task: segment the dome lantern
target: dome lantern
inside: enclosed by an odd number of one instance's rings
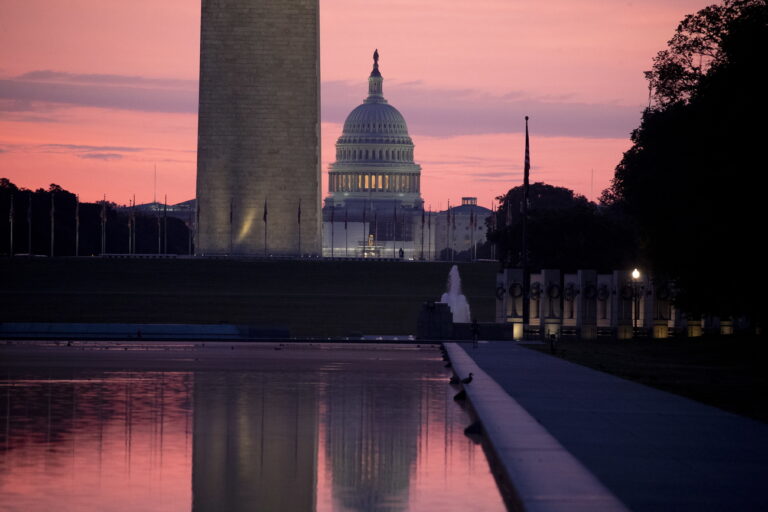
[[[379,71],[378,63],[379,55],[377,49],[374,52],[373,57],[374,63],[373,68],[369,77],[369,96],[363,101],[366,103],[387,103],[383,96],[383,78]]]

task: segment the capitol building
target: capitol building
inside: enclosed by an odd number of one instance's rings
[[[424,217],[423,202],[420,192],[421,167],[414,162],[414,144],[408,133],[406,122],[401,113],[383,97],[383,78],[379,70],[378,52],[374,52],[373,68],[368,79],[368,97],[347,116],[342,133],[336,144],[336,161],[330,165],[328,176],[328,193],[323,210],[323,255],[327,257],[390,257],[421,258],[421,240],[416,240],[414,223]]]
[[[435,213],[425,211],[421,191],[421,168],[414,160],[414,146],[403,115],[383,97],[383,78],[379,70],[378,55],[376,50],[372,70],[368,79],[368,97],[347,116],[342,133],[336,143],[336,159],[328,169],[328,192],[323,209],[323,257],[366,257],[429,260],[446,258],[446,249],[449,254],[466,250],[485,239],[484,219],[491,211],[478,206],[472,198],[464,198],[461,207]]]

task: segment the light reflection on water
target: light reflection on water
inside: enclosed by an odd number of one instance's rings
[[[334,364],[331,354],[308,369],[305,365],[292,371],[263,369],[248,371],[115,372],[81,368],[32,372],[16,369],[0,382],[0,510],[38,511],[47,510],[143,510],[208,512],[224,510],[307,511],[364,511],[505,510],[481,447],[470,442],[462,433],[470,418],[451,400],[455,391],[447,385],[447,375],[433,354],[407,354],[407,365],[393,360]]]

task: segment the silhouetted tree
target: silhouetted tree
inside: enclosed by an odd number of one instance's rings
[[[10,242],[11,196],[13,200],[14,254],[50,255],[51,245],[51,205],[53,201],[55,256],[71,256],[75,255],[76,210],[77,196],[56,184],[52,184],[46,189],[40,188],[34,191],[18,187],[5,177],[0,180],[0,254],[8,255]],[[101,254],[101,223],[102,203],[79,203],[80,226],[79,237],[79,256],[85,256]],[[106,253],[128,253],[128,225],[129,211],[111,203],[106,203]],[[136,212],[136,252],[150,254],[157,253],[158,219],[154,214]],[[182,220],[169,216],[167,220],[167,252],[171,254],[187,254],[189,249],[189,229]],[[165,235],[161,232],[161,242],[165,247]],[[31,249],[29,242],[30,221],[31,225]]]
[[[569,189],[540,183],[530,185],[528,233],[529,263],[532,269],[557,268],[570,271],[585,268],[609,271],[634,263],[636,254],[634,232],[616,216],[612,208],[601,208]],[[488,241],[496,244],[498,260],[509,266],[520,266],[522,257],[522,219],[521,215],[522,185],[509,190],[506,195],[496,198],[502,202],[495,219],[488,220]]]
[[[765,130],[762,126],[768,113],[763,69],[768,41],[768,6],[764,0],[728,0],[721,5],[710,6],[684,19],[666,50],[657,56],[653,70],[647,73],[656,102],[644,112],[641,124],[632,134],[633,144],[617,167],[611,187],[603,193],[603,202],[621,210],[634,222],[640,234],[641,247],[655,274],[674,279],[680,291],[678,300],[687,311],[725,315],[745,313],[764,317],[766,289],[763,250],[758,244],[762,241],[762,214]]]

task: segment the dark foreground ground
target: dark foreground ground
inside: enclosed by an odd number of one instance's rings
[[[693,399],[732,412],[750,417],[768,423],[768,401],[765,397],[765,391],[768,387],[768,346],[762,338],[724,337],[674,340],[626,341],[559,341],[555,351],[556,356],[588,367]],[[527,345],[532,349],[548,353],[550,349],[548,345]]]
[[[144,323],[229,324],[287,328],[292,336],[348,336],[352,334],[415,334],[420,306],[427,300],[438,300],[445,289],[451,263],[433,262],[294,260],[181,259],[160,260],[81,258],[0,259],[0,322]],[[493,322],[495,304],[494,287],[497,264],[493,263],[458,264],[464,291],[475,317],[481,322]]]

